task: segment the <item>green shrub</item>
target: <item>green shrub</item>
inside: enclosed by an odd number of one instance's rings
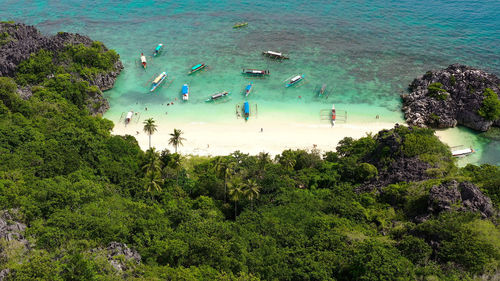
[[[435,98],[439,100],[445,100],[448,98],[448,94],[447,94],[445,89],[442,89],[443,85],[441,83],[437,82],[436,82],[434,83],[433,83],[428,86],[428,95]]]
[[[456,84],[456,79],[454,75],[451,75],[449,79],[450,85],[453,86]]]
[[[496,120],[500,118],[500,101],[498,97],[498,96],[499,95],[489,88],[486,88],[483,94],[485,97],[483,100],[481,107],[478,111],[478,114],[488,120],[492,121]]]

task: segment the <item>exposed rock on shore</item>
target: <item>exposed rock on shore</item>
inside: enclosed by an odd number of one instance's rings
[[[8,23],[0,23],[0,34],[4,34],[3,39],[0,45],[0,76],[14,77],[18,66],[21,62],[29,58],[31,54],[36,53],[42,49],[56,53],[62,51],[69,45],[75,45],[82,44],[88,47],[92,45],[95,41],[86,36],[62,32],[52,36],[46,36],[42,34],[34,27],[19,23],[14,24]],[[99,73],[92,79],[87,79],[74,73],[71,74],[83,80],[88,81],[90,85],[96,85],[100,90],[97,94],[88,98],[88,108],[92,115],[103,113],[109,108],[109,102],[102,96],[102,91],[108,90],[112,88],[118,75],[124,67],[119,59],[114,64],[112,69],[103,73]],[[24,98],[31,96],[31,92],[30,87],[24,87],[18,90]],[[103,46],[104,51],[108,51],[107,47]]]
[[[484,92],[488,88],[492,90],[496,93],[500,93],[500,79],[496,76],[474,68],[463,65],[455,64],[445,69],[434,71],[430,71],[421,77],[414,80],[409,86],[410,93],[401,95],[403,102],[403,110],[405,114],[405,118],[408,124],[424,127],[426,126],[436,128],[448,128],[462,125],[480,131],[486,131],[492,126],[500,126],[500,119],[493,120],[489,120],[478,114],[485,98]]]

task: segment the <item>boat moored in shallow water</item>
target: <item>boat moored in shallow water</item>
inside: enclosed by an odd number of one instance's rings
[[[288,83],[287,82],[286,87],[289,87],[295,85],[304,79],[305,75],[297,75],[291,78],[289,78]]]
[[[277,59],[289,59],[289,57],[285,56],[283,53],[279,52],[270,51],[266,51],[262,53],[265,57],[266,56],[270,58]]]
[[[263,76],[268,75],[270,74],[269,70],[265,70],[251,69],[243,69],[242,72],[242,74],[252,76]]]
[[[246,101],[245,100],[243,107],[243,115],[245,119],[245,121],[248,121],[250,114],[250,107],[248,102]]]
[[[131,123],[130,122],[132,118],[134,113],[133,111],[129,111],[126,116],[125,120],[125,124]]]
[[[220,99],[229,95],[229,92],[225,91],[212,95],[208,100],[207,98],[206,102],[214,101]]]
[[[152,86],[150,90],[150,92],[153,92],[157,87],[161,85],[162,82],[166,79],[167,75],[167,73],[165,72],[163,72],[157,76],[152,82]]]
[[[251,83],[247,85],[245,89],[245,96],[248,96],[250,93],[252,89],[253,85],[252,83]]]
[[[205,68],[206,66],[207,65],[203,63],[201,64],[194,65],[188,73],[188,75],[192,74]]]
[[[159,55],[163,46],[163,45],[161,42],[155,49],[153,56],[155,56]]]
[[[188,84],[184,84],[182,87],[182,96],[183,94],[182,98],[185,102],[186,101],[189,99],[189,88]]]
[[[336,105],[332,104],[332,109],[331,113],[332,113],[331,118],[332,128],[335,124],[336,120],[336,113],[335,106]]]
[[[476,151],[472,148],[464,148],[466,149],[455,150],[451,152],[453,157],[462,157],[467,156],[475,152]]]
[[[237,23],[232,27],[235,28],[239,28],[247,26],[248,24],[247,22],[243,22],[241,23]]]
[[[147,65],[146,57],[145,57],[143,53],[141,53],[141,58],[140,56],[141,63],[144,69],[146,69]]]

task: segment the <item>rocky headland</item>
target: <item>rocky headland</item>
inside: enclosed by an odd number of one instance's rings
[[[486,131],[493,126],[500,127],[500,103],[497,95],[500,91],[500,79],[496,76],[487,72],[467,66],[458,64],[454,64],[445,69],[434,71],[429,71],[421,77],[415,79],[409,86],[410,93],[401,95],[403,102],[403,109],[407,124],[423,127],[440,128],[448,128],[462,125],[478,131]]]
[[[82,45],[86,47],[90,47],[96,42],[88,37],[78,34],[60,32],[52,36],[45,36],[33,26],[26,25],[21,23],[5,23],[0,23],[0,76],[15,77],[18,66],[32,55],[42,50],[50,51],[56,55],[66,50],[68,46]],[[123,67],[118,55],[117,58],[113,63],[112,67],[105,71],[101,71],[91,77],[87,76],[83,76],[75,72],[71,72],[72,76],[88,82],[90,86],[97,86],[100,91],[89,93],[87,101],[87,106],[91,114],[103,114],[109,107],[109,103],[103,96],[102,92],[111,89]],[[18,92],[23,98],[29,98],[31,95],[31,87],[35,85],[26,85],[28,86],[19,87]],[[68,62],[61,62],[54,59],[54,64],[66,66]],[[109,50],[102,44],[103,53]]]

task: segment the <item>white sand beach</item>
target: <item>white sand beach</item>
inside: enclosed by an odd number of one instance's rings
[[[389,122],[355,123],[345,123],[339,122],[333,127],[327,123],[320,124],[292,122],[284,120],[269,119],[257,119],[246,122],[241,119],[223,123],[212,123],[198,122],[180,123],[164,118],[156,121],[158,125],[157,130],[152,136],[152,145],[158,150],[168,149],[174,151],[173,147],[168,144],[169,134],[173,132],[173,128],[180,129],[184,132],[182,136],[186,139],[183,146],[179,147],[179,153],[186,155],[190,154],[197,155],[227,155],[237,150],[254,155],[262,152],[266,152],[272,155],[280,154],[284,149],[304,149],[309,150],[315,148],[323,152],[335,150],[339,141],[346,137],[360,138],[371,132],[376,133],[383,129],[391,129],[395,123]],[[136,124],[117,124],[113,130],[113,134],[124,135],[128,134],[135,136],[143,150],[147,150],[149,137],[143,130],[142,121]]]

